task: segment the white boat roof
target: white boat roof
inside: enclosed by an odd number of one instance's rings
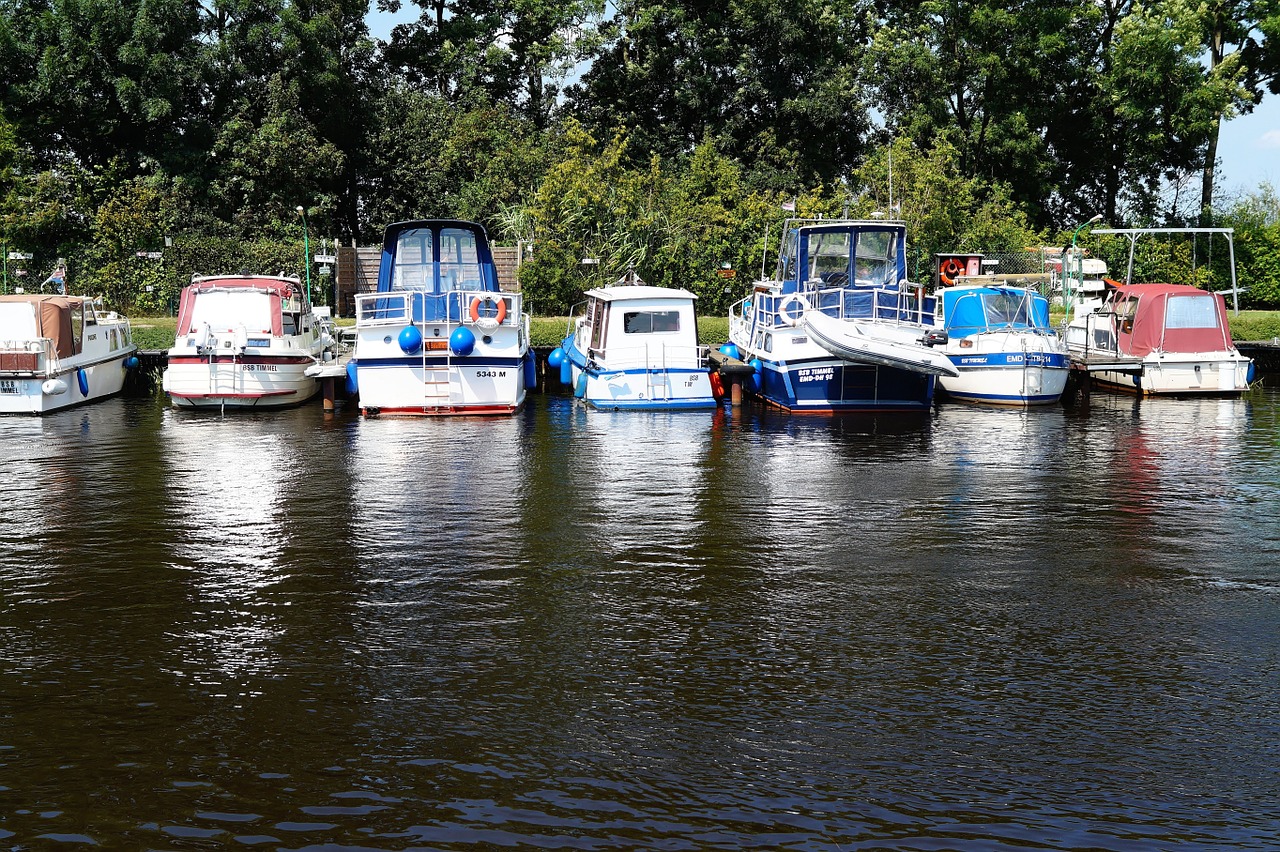
[[[689,301],[697,299],[697,295],[682,288],[671,288],[648,285],[614,285],[587,290],[585,295],[607,301],[640,300],[674,300]]]

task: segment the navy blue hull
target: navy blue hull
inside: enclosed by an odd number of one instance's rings
[[[933,376],[882,366],[860,365],[823,360],[819,361],[786,363],[764,362],[760,387],[756,394],[767,402],[788,410],[824,412],[923,411],[931,407],[935,385]]]

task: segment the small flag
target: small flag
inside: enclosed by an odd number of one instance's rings
[[[781,209],[784,211],[791,212],[795,212],[796,208],[795,201],[782,202]]]

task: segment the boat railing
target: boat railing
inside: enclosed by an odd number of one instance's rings
[[[765,327],[798,325],[806,311],[815,310],[839,320],[868,320],[888,323],[930,326],[935,325],[936,297],[924,294],[923,288],[905,282],[901,288],[869,287],[837,287],[821,288],[813,285],[800,292],[787,293],[759,292],[730,307],[730,327],[738,323],[750,324],[755,317]]]
[[[394,290],[356,295],[356,322],[359,327],[403,324],[411,322],[427,323],[432,322],[495,328],[501,326],[519,328],[522,323],[522,294],[482,290],[458,290],[439,293],[411,290]]]
[[[36,338],[17,340],[0,340],[0,372],[40,374],[58,366],[52,338]]]
[[[591,350],[591,356],[602,371],[648,369],[694,369],[702,367],[706,363],[707,347],[694,344],[676,344],[647,342],[638,344],[610,346],[602,350]]]
[[[1103,354],[1116,355],[1119,351],[1116,332],[1117,324],[1117,314],[1111,310],[1106,312],[1097,312],[1085,315],[1083,325],[1073,324],[1066,328],[1066,343],[1070,348],[1080,350],[1086,359],[1091,350]]]

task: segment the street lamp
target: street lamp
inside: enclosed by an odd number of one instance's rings
[[[1095,223],[1100,222],[1103,218],[1102,214],[1097,214],[1077,226],[1073,232],[1070,253],[1075,262],[1077,274],[1081,290],[1083,286],[1083,271],[1082,256],[1076,254],[1076,241],[1079,234],[1082,230]],[[1064,264],[1064,283],[1063,306],[1067,314],[1067,320],[1070,321],[1070,304],[1072,300],[1069,284],[1072,278]]]
[[[305,277],[307,292],[307,303],[310,304],[311,296],[310,262],[308,226],[305,209],[302,205],[298,205],[295,209],[301,215],[304,228],[304,261]]]

